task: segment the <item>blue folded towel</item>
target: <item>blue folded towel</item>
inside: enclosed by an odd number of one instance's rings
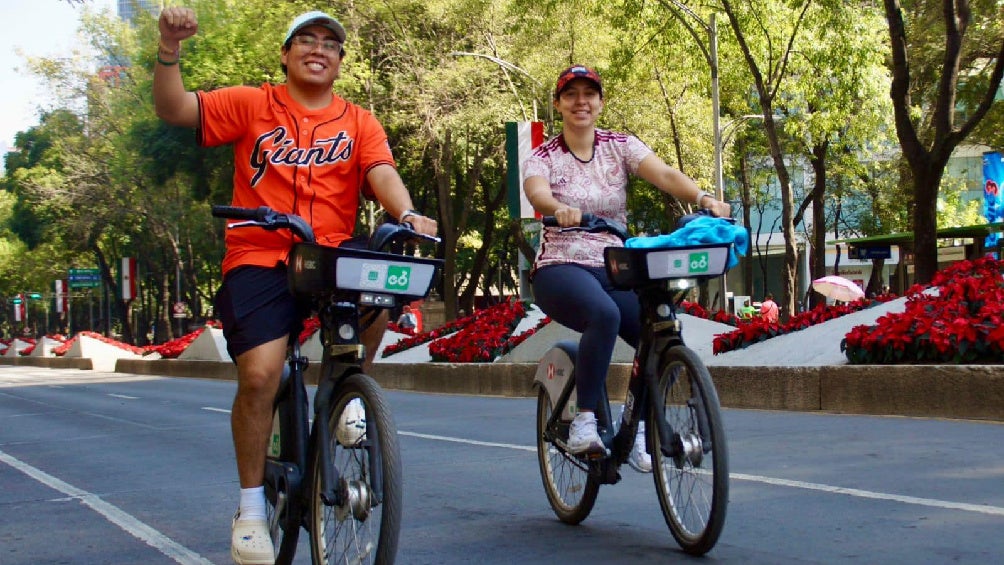
[[[667,248],[699,245],[731,243],[727,268],[731,268],[738,264],[736,253],[743,256],[747,255],[749,244],[749,236],[746,228],[734,224],[725,219],[708,216],[702,216],[696,218],[669,234],[649,237],[636,237],[628,239],[625,243],[625,247],[634,248]]]

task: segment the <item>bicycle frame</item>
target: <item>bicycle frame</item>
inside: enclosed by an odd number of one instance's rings
[[[228,228],[255,227],[270,231],[287,229],[296,237],[286,260],[289,290],[298,301],[309,302],[321,321],[321,372],[314,398],[313,423],[308,422],[308,400],[304,376],[309,361],[302,355],[297,335],[290,335],[285,366],[273,404],[272,438],[266,454],[265,481],[271,536],[278,552],[276,563],[292,562],[301,528],[306,529],[311,539],[312,560],[327,559],[330,544],[338,545],[340,527],[334,527],[328,540],[329,524],[343,522],[347,517],[362,522],[371,517],[371,509],[390,504],[390,511],[381,514],[374,529],[346,528],[348,537],[377,535],[372,541],[354,547],[362,552],[355,558],[364,559],[375,549],[377,563],[395,558],[400,523],[400,461],[393,422],[378,385],[362,371],[365,353],[358,334],[378,318],[378,310],[426,297],[443,261],[381,252],[385,246],[407,239],[440,242],[436,237],[415,232],[410,224],[383,224],[371,235],[370,250],[316,245],[312,228],[303,218],[266,208],[212,207],[213,216],[243,221],[228,224]],[[365,431],[348,446],[340,435],[344,422],[335,419],[351,404],[366,405]],[[341,468],[335,460],[341,449],[365,451],[365,460],[349,458]],[[369,307],[369,313],[360,314],[360,307]],[[355,474],[352,461],[360,464]]]
[[[290,252],[290,288],[298,295],[312,296],[321,322],[322,359],[320,376],[314,398],[314,419],[308,435],[306,391],[303,373],[309,361],[300,355],[300,347],[296,337],[291,337],[288,377],[281,384],[273,407],[281,412],[282,450],[278,458],[269,458],[266,471],[266,482],[275,485],[281,479],[287,486],[287,492],[297,493],[293,514],[306,524],[304,509],[312,493],[305,485],[303,473],[308,467],[312,445],[317,450],[322,461],[331,461],[331,437],[326,423],[333,409],[329,402],[341,381],[353,374],[362,372],[363,350],[359,338],[359,303],[382,307],[393,306],[393,297],[366,291],[367,286],[373,291],[366,269],[387,261],[385,255],[362,250],[330,248],[308,243],[299,243]],[[428,287],[437,266],[436,260],[408,259],[414,270],[408,274],[407,281],[396,285],[403,294],[411,287]],[[321,498],[327,506],[342,505],[342,494],[337,487],[339,483],[338,471],[332,465],[321,465]],[[377,503],[383,502],[382,455],[378,442],[372,441],[365,445],[373,465],[373,496]],[[369,437],[376,437],[375,424],[370,420],[367,425]],[[347,326],[354,330],[344,336],[340,329]]]
[[[662,361],[662,352],[675,345],[682,345],[681,324],[676,315],[677,305],[682,298],[682,292],[672,289],[663,281],[638,289],[642,315],[642,332],[635,354],[625,402],[624,418],[615,435],[607,388],[605,383],[596,413],[600,435],[610,452],[609,457],[591,463],[598,466],[594,471],[609,484],[617,483],[616,469],[628,459],[638,425],[654,407],[654,400],[658,391],[658,378]],[[553,429],[563,420],[567,422],[574,416],[574,410],[570,410],[575,382],[572,370],[578,346],[575,342],[563,341],[554,348],[565,355],[557,354],[546,374],[538,374],[535,380],[539,384],[559,393],[551,395],[555,400],[547,429]],[[673,442],[674,434],[663,418],[657,418],[655,424],[659,429],[659,436],[662,440],[661,451],[668,456],[675,456],[682,448],[678,437]],[[616,464],[612,469],[603,468],[603,462]],[[659,306],[664,304],[669,307],[661,315]]]
[[[675,345],[683,345],[682,326],[675,312],[686,291],[674,282],[682,278],[700,279],[709,278],[724,269],[729,245],[717,245],[651,250],[624,248],[607,248],[606,262],[611,281],[616,287],[633,289],[638,294],[641,316],[641,333],[635,353],[625,404],[624,418],[615,435],[606,384],[602,390],[601,401],[596,411],[599,435],[610,451],[608,458],[591,461],[591,468],[606,484],[616,483],[620,477],[615,470],[628,459],[638,424],[654,409],[664,362],[663,354]],[[554,368],[547,369],[552,375],[537,373],[535,381],[549,388],[554,402],[547,428],[554,429],[560,419],[570,421],[574,413],[569,404],[574,388],[573,369],[578,344],[563,342],[559,347],[568,355],[567,370],[560,371],[565,382],[557,388],[553,381]],[[680,438],[663,418],[645,424],[657,426],[661,442],[660,449],[665,456],[674,457],[684,449]],[[710,450],[711,441],[707,434],[707,417],[698,410],[705,450]],[[704,262],[697,268],[711,272],[703,275],[688,275],[696,261]]]
[[[681,279],[713,279],[726,271],[730,262],[732,242],[668,245],[682,237],[634,240],[604,249],[604,261],[609,279],[615,288],[636,292],[640,308],[640,331],[619,426],[612,419],[608,387],[603,383],[600,402],[595,408],[596,428],[607,453],[572,455],[567,445],[573,422],[578,420],[574,373],[579,344],[561,341],[547,352],[538,365],[534,383],[537,388],[537,455],[543,484],[549,503],[559,519],[568,524],[580,524],[592,511],[600,485],[620,482],[619,466],[627,462],[642,473],[647,471],[637,450],[646,449],[651,456],[651,471],[662,512],[671,534],[685,552],[701,556],[713,548],[723,528],[728,500],[728,447],[719,403],[712,378],[698,355],[685,345],[677,310],[688,289]],[[612,231],[601,223],[583,220],[583,225],[561,230]],[[639,432],[640,422],[646,423],[643,441]],[[697,241],[709,233],[697,232]]]

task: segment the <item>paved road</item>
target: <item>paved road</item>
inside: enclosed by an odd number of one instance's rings
[[[229,439],[228,411],[233,382],[132,377],[83,371],[4,366],[0,368],[0,564],[17,565],[44,563],[111,564],[227,563],[229,526],[237,489]],[[998,561],[1004,550],[1004,425],[990,423],[730,410],[726,412],[733,475],[729,514],[724,534],[707,561],[731,563],[985,563]],[[533,448],[533,400],[391,393],[405,461],[406,509],[398,563],[408,564],[473,563],[670,563],[691,561],[677,549],[664,524],[649,477],[625,469],[622,483],[603,489],[592,515],[578,528],[557,523],[542,493]]]

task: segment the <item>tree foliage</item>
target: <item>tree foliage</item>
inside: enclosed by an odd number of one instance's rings
[[[797,239],[811,241],[814,275],[819,273],[826,233],[876,235],[915,226],[919,234],[937,204],[919,187],[936,176],[937,165],[964,139],[999,145],[1002,105],[987,102],[987,92],[999,85],[1002,42],[999,9],[994,0],[954,1],[953,25],[945,26],[945,9],[928,2],[886,0],[882,12],[875,3],[822,0],[699,3],[677,0],[566,3],[555,0],[386,0],[380,3],[237,0],[191,0],[200,22],[200,32],[182,46],[182,75],[189,90],[283,81],[279,47],[292,15],[317,8],[336,14],[348,30],[347,55],[335,91],[373,112],[384,125],[400,171],[419,209],[437,218],[445,242],[436,251],[448,265],[439,289],[449,317],[474,308],[476,297],[517,293],[517,248],[526,246],[517,220],[507,217],[503,123],[541,119],[549,136],[561,130],[550,105],[556,72],[574,62],[594,66],[604,77],[605,108],[599,126],[633,133],[708,191],[715,191],[715,143],[707,22],[716,14],[726,196],[753,233],[781,233],[785,244],[786,310],[794,310]],[[199,148],[193,131],[165,126],[153,113],[150,89],[157,37],[156,14],[144,14],[131,26],[83,7],[80,36],[88,43],[67,57],[29,59],[29,68],[49,81],[56,103],[45,108],[38,125],[18,134],[0,183],[0,287],[10,293],[51,286],[72,267],[98,267],[109,290],[117,334],[141,342],[151,326],[159,342],[186,331],[170,317],[172,302],[187,302],[196,320],[212,316],[212,298],[220,279],[223,227],[209,217],[208,206],[230,200],[233,164],[230,148]],[[689,207],[636,180],[629,189],[630,229],[648,233],[668,231]],[[140,297],[128,305],[116,298],[120,258],[138,257],[141,275]],[[372,203],[361,208],[358,233],[368,232],[381,218],[381,209]],[[953,190],[945,193],[943,216],[966,217],[965,206]],[[884,19],[891,13],[904,15],[902,33],[889,35]],[[742,276],[750,291],[754,267],[766,275],[767,261],[761,255]],[[889,53],[897,78],[889,98]],[[895,132],[903,148],[904,162],[889,141]],[[958,53],[956,70],[945,65],[946,53]],[[960,39],[959,49],[945,51],[946,37]],[[776,225],[761,224],[776,209],[782,221]]]

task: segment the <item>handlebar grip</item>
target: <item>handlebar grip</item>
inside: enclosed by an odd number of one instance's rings
[[[595,221],[595,215],[591,213],[583,213],[581,216],[580,227],[587,227]],[[543,216],[541,219],[542,224],[547,227],[559,227],[556,218],[553,216]]]
[[[264,221],[272,211],[268,206],[263,206],[256,208],[249,208],[221,205],[214,205],[211,210],[214,217],[260,221]]]

